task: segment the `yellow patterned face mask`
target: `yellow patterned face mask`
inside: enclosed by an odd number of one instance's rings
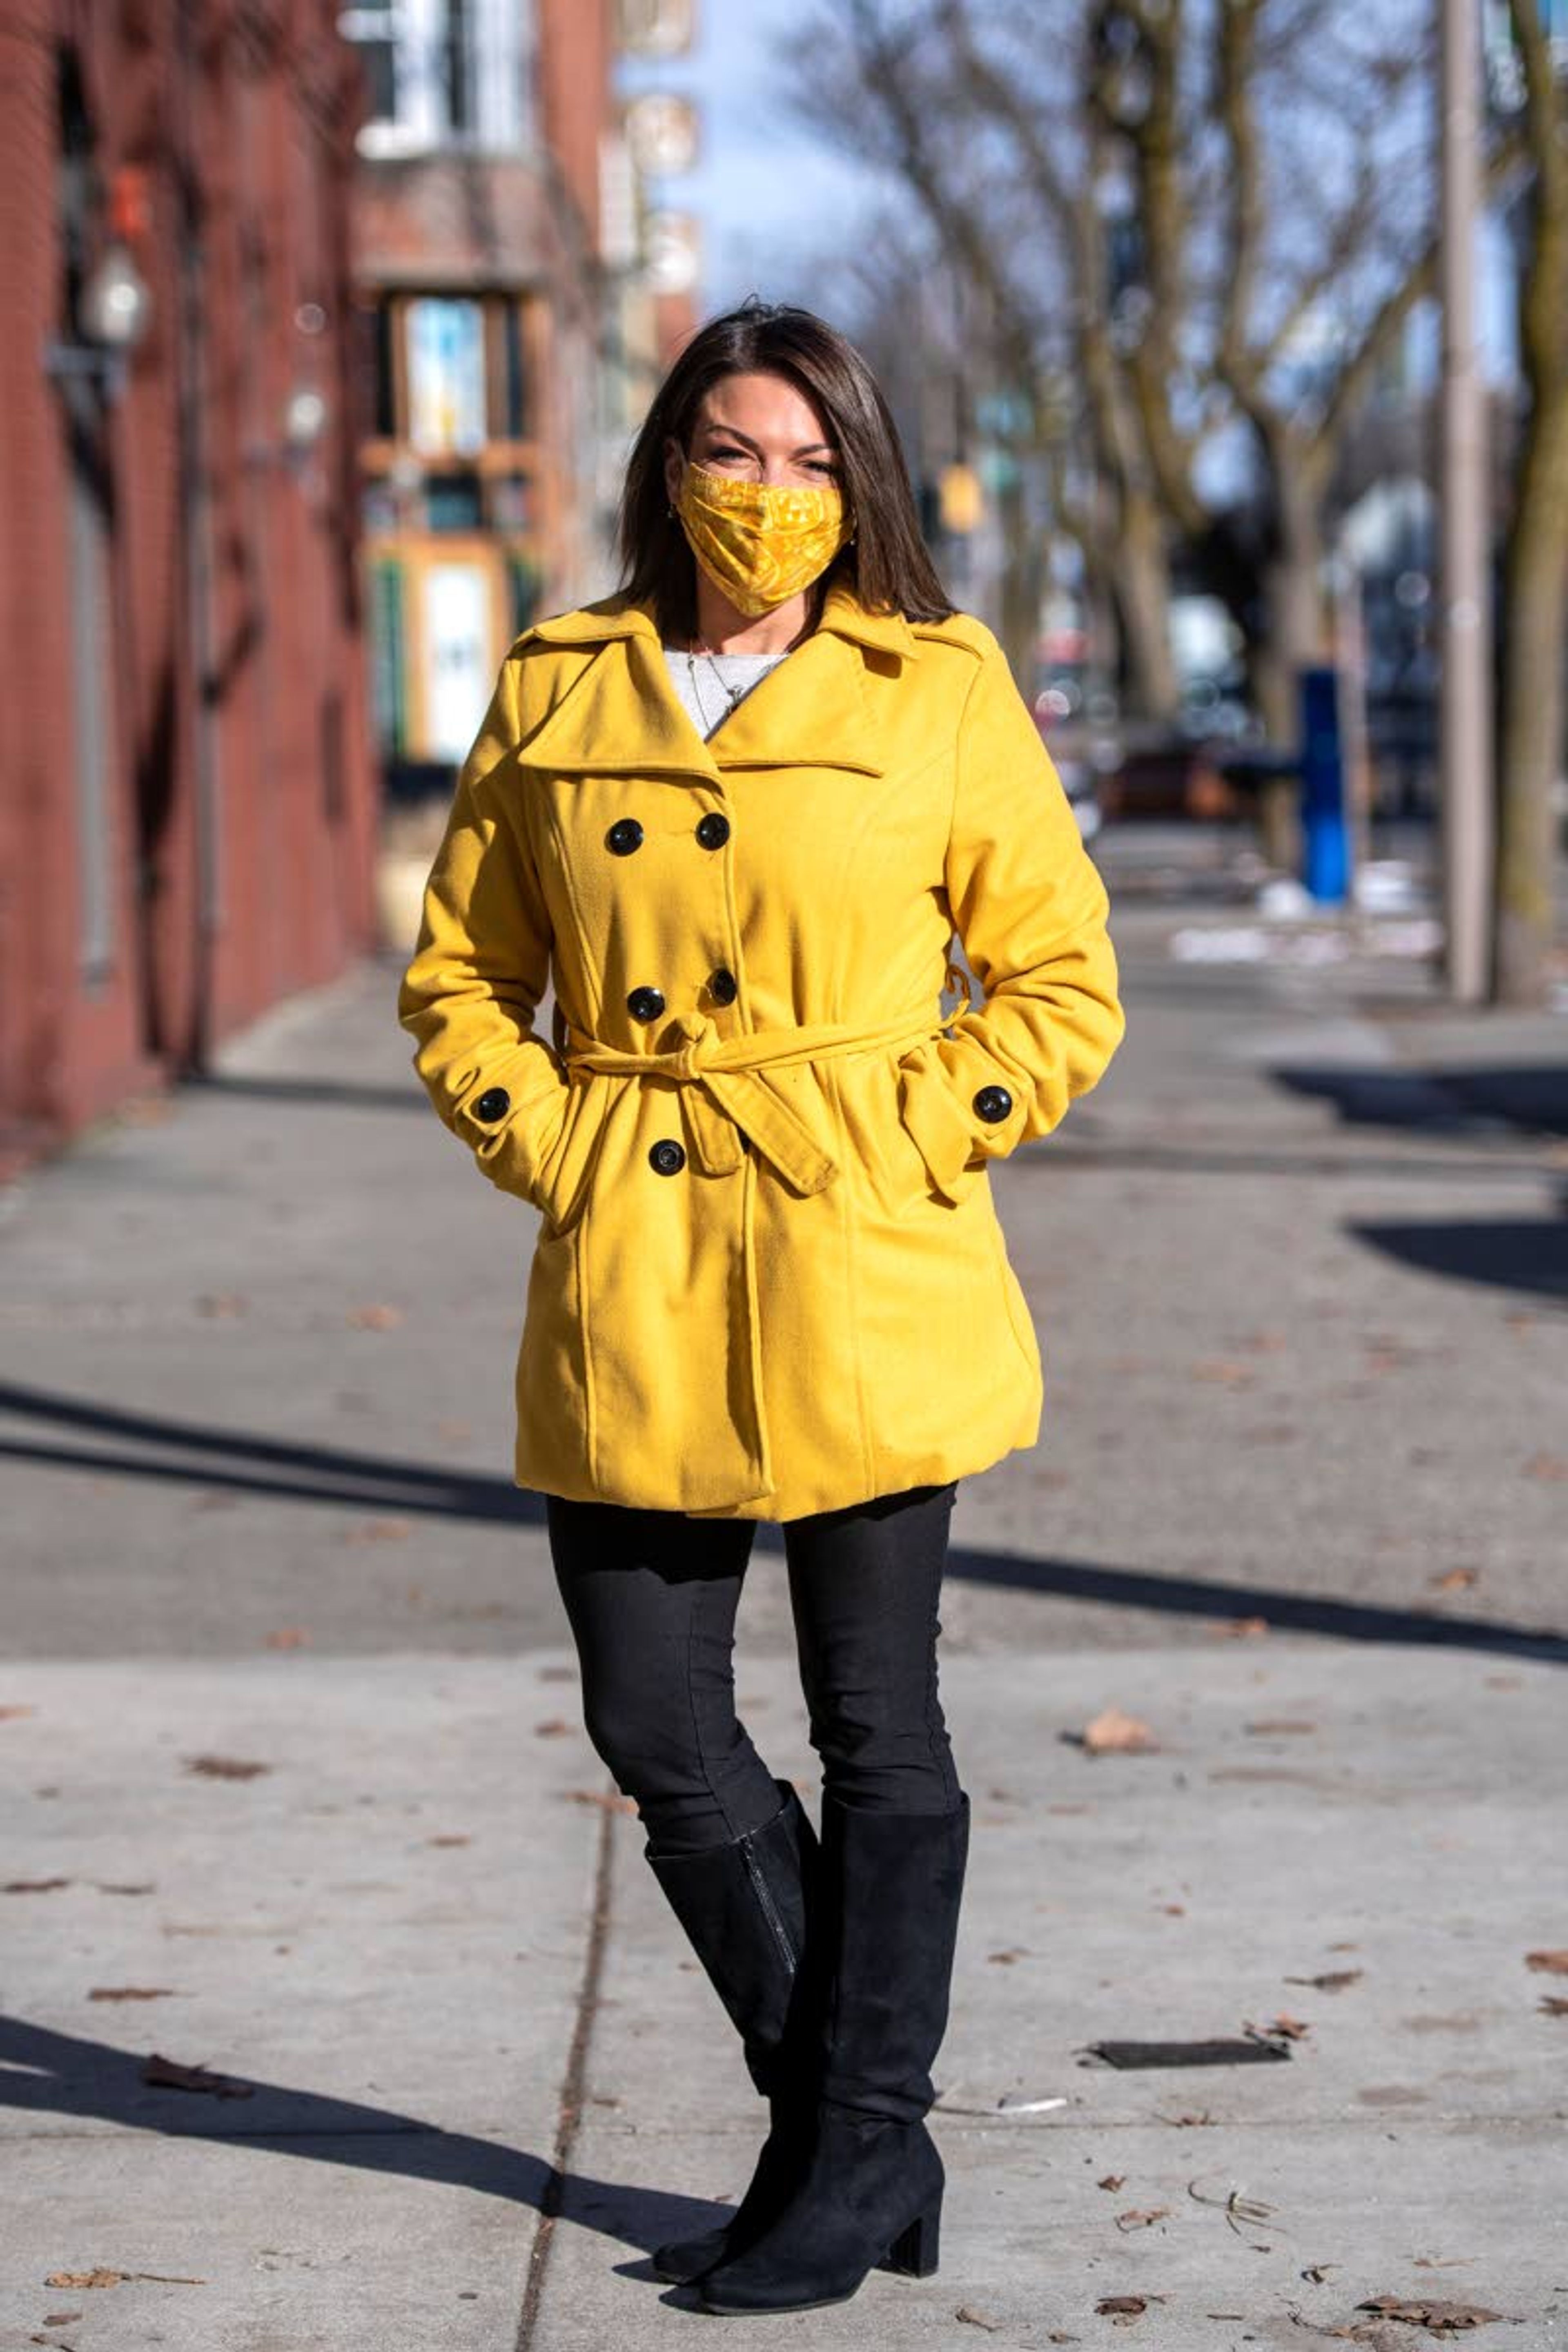
[[[755,618],[798,593],[821,575],[852,534],[840,489],[835,484],[797,488],[766,485],[723,476],[688,460],[676,509],[695,557],[709,578],[740,612]]]

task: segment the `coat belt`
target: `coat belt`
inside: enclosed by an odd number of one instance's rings
[[[823,1191],[837,1172],[837,1161],[784,1088],[773,1082],[771,1071],[879,1048],[909,1049],[942,1031],[958,1014],[941,1017],[927,1010],[880,1024],[822,1024],[723,1035],[708,1014],[688,1010],[676,1016],[684,1043],[658,1052],[635,1052],[610,1046],[566,1024],[565,1061],[577,1067],[620,1076],[652,1076],[674,1080],[681,1086],[694,1157],[705,1174],[723,1174],[740,1168],[748,1139],[793,1189],[804,1195]]]

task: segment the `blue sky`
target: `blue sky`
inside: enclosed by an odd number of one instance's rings
[[[696,214],[701,222],[705,265],[700,308],[717,311],[755,290],[766,299],[807,301],[820,292],[820,259],[876,199],[875,178],[812,139],[781,101],[785,72],[773,59],[776,39],[800,24],[802,0],[698,0],[699,43],[689,58],[623,66],[622,85],[627,91],[646,86],[676,90],[696,99],[702,119],[701,152],[694,173],[657,183],[658,194],[669,207]]]

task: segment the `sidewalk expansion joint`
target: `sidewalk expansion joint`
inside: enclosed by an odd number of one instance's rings
[[[598,2003],[610,1927],[615,1809],[607,1802],[600,1817],[593,1899],[582,1978],[575,2005],[573,2032],[559,2097],[550,2175],[544,2189],[531,2252],[513,2352],[529,2352],[535,2344],[555,2225],[561,2211],[584,2096],[593,2027]]]

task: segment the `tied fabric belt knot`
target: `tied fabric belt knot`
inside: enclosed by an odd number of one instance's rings
[[[960,979],[960,1012],[943,1018],[926,1009],[881,1024],[823,1024],[723,1034],[708,1014],[688,1010],[674,1016],[682,1043],[656,1052],[637,1052],[610,1046],[567,1024],[564,1058],[570,1066],[624,1076],[642,1076],[674,1080],[680,1087],[692,1158],[704,1174],[727,1174],[743,1165],[745,1136],[793,1189],[803,1195],[823,1191],[838,1171],[826,1139],[815,1130],[800,1101],[771,1072],[859,1052],[895,1048],[903,1051],[937,1035],[968,1006],[967,985]]]

